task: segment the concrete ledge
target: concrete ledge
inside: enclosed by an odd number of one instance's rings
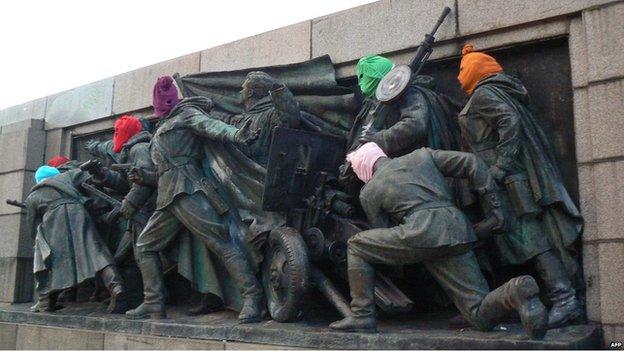
[[[257,344],[291,347],[334,349],[380,349],[453,348],[457,349],[476,348],[505,349],[572,349],[598,347],[601,343],[600,328],[595,325],[582,325],[558,329],[549,331],[545,339],[540,341],[529,340],[518,324],[505,324],[506,330],[498,330],[488,333],[478,332],[470,329],[454,330],[446,326],[448,315],[418,315],[417,319],[400,318],[393,321],[381,321],[380,326],[380,333],[372,334],[333,332],[327,326],[330,320],[320,320],[292,323],[279,323],[271,321],[248,325],[238,325],[235,313],[226,311],[198,317],[188,317],[171,307],[168,312],[171,319],[154,321],[148,320],[139,321],[126,319],[119,315],[106,315],[101,305],[93,304],[71,305],[55,313],[44,313],[36,314],[28,311],[29,305],[16,305],[0,306],[0,321],[4,323],[52,326],[73,332],[75,328],[105,334],[131,334],[140,338],[147,337],[188,338],[195,342],[199,340],[215,342],[235,343],[233,346],[245,346],[255,348]],[[237,343],[248,343],[243,345]]]
[[[618,0],[571,0],[561,1],[543,0],[521,1],[493,0],[458,0],[459,24],[459,31],[461,35],[465,35],[488,31],[559,16],[577,12],[595,6],[617,1]]]
[[[25,120],[32,119],[38,119],[40,120],[44,118],[46,106],[46,97],[35,100],[11,107],[1,110],[0,111],[0,126],[2,126],[13,123]]]
[[[384,0],[333,14],[313,20],[312,25],[312,57],[318,57],[329,53],[334,63],[341,63],[357,59],[368,54],[380,54],[414,47],[423,40],[425,33],[430,31],[441,12],[444,6],[449,6],[452,11],[441,26],[436,35],[437,41],[452,38],[455,34],[455,26],[454,0],[446,0],[416,1],[410,0]]]
[[[172,75],[177,72],[182,75],[199,72],[200,66],[200,52],[180,57],[122,74],[114,77],[114,92],[112,114],[119,114],[144,108],[152,105],[152,99],[153,87],[158,77],[164,75]]]
[[[201,52],[201,72],[225,71],[257,67],[286,64],[304,61],[310,59],[310,21],[305,21],[226,44],[205,50]]]
[[[112,111],[113,87],[113,78],[108,78],[93,83],[82,86],[48,97],[45,117],[46,125],[46,129],[50,129],[68,126],[93,120],[99,118],[111,115]]]

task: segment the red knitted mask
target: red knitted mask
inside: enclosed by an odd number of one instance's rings
[[[53,167],[57,168],[62,165],[70,161],[70,159],[66,157],[62,156],[56,156],[48,160],[47,165]]]
[[[125,143],[132,137],[141,131],[142,127],[141,123],[138,118],[134,117],[130,115],[124,115],[115,121],[114,127],[113,146],[113,151],[116,153],[120,153]]]

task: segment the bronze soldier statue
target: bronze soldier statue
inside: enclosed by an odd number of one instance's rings
[[[180,101],[169,113],[158,128],[153,137],[151,147],[151,155],[158,172],[158,192],[156,210],[139,236],[137,243],[140,257],[139,264],[143,278],[144,292],[144,302],[137,308],[126,313],[129,318],[165,318],[163,270],[158,252],[163,250],[177,235],[179,229],[186,228],[195,236],[203,241],[214,254],[221,259],[243,297],[243,306],[238,319],[242,323],[259,322],[263,313],[263,296],[261,288],[248,261],[241,250],[230,239],[228,217],[229,208],[218,190],[219,186],[215,177],[211,174],[204,174],[201,163],[204,157],[202,138],[207,138],[225,143],[249,144],[257,138],[258,133],[249,129],[250,120],[239,129],[209,116],[212,105],[211,99],[200,97],[192,97]]]
[[[115,121],[115,132],[111,144],[112,150],[116,156],[117,164],[113,164],[111,168],[118,168],[117,170],[106,168],[96,161],[88,170],[102,185],[124,195],[120,209],[120,215],[129,222],[126,232],[131,234],[129,238],[123,238],[117,250],[115,257],[117,262],[121,262],[127,256],[133,252],[133,244],[146,223],[138,218],[150,217],[155,208],[156,196],[155,185],[132,183],[131,179],[134,172],[155,173],[155,167],[150,156],[150,148],[151,134],[143,129],[143,126],[138,118],[128,115],[124,115]],[[139,255],[134,254],[135,258]]]
[[[349,136],[350,150],[355,150],[358,146],[370,141],[377,144],[391,157],[401,156],[421,147],[446,150],[462,150],[463,146],[456,118],[460,105],[448,96],[436,91],[434,79],[430,76],[418,75],[413,77],[400,96],[390,101],[380,102],[376,97],[375,93],[381,81],[395,66],[391,60],[378,55],[370,55],[360,59],[356,67],[359,87],[366,98],[363,107],[357,116]],[[475,200],[463,180],[447,179],[459,204],[463,208],[473,204]],[[347,191],[356,194],[361,184],[349,169],[348,162],[341,169],[341,183],[347,187]]]
[[[528,92],[519,80],[504,73],[502,68],[494,58],[484,53],[474,52],[472,45],[465,45],[458,78],[463,90],[470,95],[470,99],[459,115],[461,131],[474,153],[489,166],[490,175],[505,189],[502,193],[502,205],[511,215],[511,226],[508,232],[492,239],[503,264],[521,264],[527,262],[534,264],[545,286],[552,305],[549,315],[549,327],[558,327],[582,318],[583,312],[570,279],[581,272],[577,263],[567,250],[578,237],[582,221],[580,214],[563,185],[558,167],[548,140],[530,109]]]
[[[97,274],[101,277],[111,296],[107,312],[112,313],[120,313],[123,309],[123,300],[125,296],[125,286],[114,264],[113,258],[97,231],[94,223],[85,206],[86,199],[78,190],[83,182],[88,178],[88,174],[79,169],[75,169],[60,173],[55,167],[43,166],[36,171],[36,184],[25,201],[27,210],[29,227],[35,231],[35,242],[34,265],[36,288],[40,298],[32,310],[36,312],[55,310],[57,294],[62,290],[73,287]]]
[[[371,332],[376,330],[376,321],[374,308],[374,264],[403,265],[421,262],[447,293],[467,321],[480,330],[491,330],[508,312],[517,311],[528,334],[537,339],[545,335],[547,319],[546,309],[538,297],[539,289],[534,279],[528,275],[514,278],[492,292],[480,270],[472,248],[477,239],[470,223],[463,213],[455,206],[451,191],[444,177],[467,178],[489,208],[490,229],[497,229],[505,225],[495,184],[484,164],[471,154],[454,151],[435,150],[422,148],[401,157],[391,159],[374,143],[367,143],[347,156],[356,174],[365,184],[360,194],[361,204],[373,229],[358,233],[348,241],[348,278],[352,297],[351,309],[354,314],[329,326],[337,330]]]
[[[421,75],[415,76],[400,97],[394,100],[382,103],[375,98],[375,92],[380,82],[387,73],[394,67],[394,63],[388,59],[380,56],[370,55],[360,59],[356,67],[356,72],[360,89],[366,97],[364,107],[357,116],[351,134],[352,139],[359,138],[359,142],[355,142],[355,146],[371,141],[377,143],[391,158],[403,155],[421,147],[429,147],[434,149],[453,150],[460,150],[460,134],[458,125],[455,117],[459,111],[459,105],[449,97],[436,91],[434,79],[429,76]]]
[[[251,71],[247,76],[242,86],[241,97],[245,110],[242,114],[233,116],[225,122],[238,127],[248,124],[251,129],[260,131],[258,139],[249,145],[240,145],[239,148],[243,153],[263,167],[267,166],[271,138],[274,127],[278,126],[292,128],[298,128],[300,124],[300,112],[299,105],[290,91],[283,83],[260,71]]]

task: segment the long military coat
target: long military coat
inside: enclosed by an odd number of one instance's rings
[[[373,177],[361,190],[360,201],[369,221],[374,229],[359,233],[348,242],[350,246],[365,257],[374,257],[374,261],[394,265],[409,264],[450,254],[470,249],[470,244],[477,240],[471,224],[463,213],[455,206],[451,190],[444,177],[467,178],[475,189],[482,194],[495,191],[495,183],[489,175],[484,164],[471,154],[454,151],[434,150],[427,148],[421,148],[404,156],[392,159],[381,159],[376,167]]]
[[[505,178],[501,181],[503,205],[512,216],[511,230],[507,233],[493,238],[499,251],[499,255],[503,263],[516,264],[521,263],[554,246],[559,250],[564,259],[569,258],[566,248],[577,239],[581,228],[581,217],[564,186],[549,142],[530,109],[530,99],[527,91],[520,81],[503,73],[487,77],[480,81],[470,99],[459,115],[459,124],[463,135],[474,153],[489,166],[496,166],[505,172]],[[577,265],[565,264],[570,268]]]
[[[113,258],[97,231],[93,220],[88,213],[84,203],[85,199],[76,188],[89,176],[78,169],[74,169],[45,180],[34,186],[26,200],[29,227],[35,232],[34,272],[39,293],[46,293],[72,287],[89,278],[93,278],[98,271],[113,263]]]

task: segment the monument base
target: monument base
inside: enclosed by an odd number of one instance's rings
[[[317,320],[292,323],[280,323],[273,321],[243,325],[237,324],[236,312],[226,311],[191,318],[184,314],[185,309],[172,307],[168,309],[168,320],[128,320],[122,315],[107,315],[102,304],[94,303],[77,304],[68,304],[62,309],[54,313],[33,313],[29,311],[30,304],[0,305],[0,348],[37,349],[79,348],[84,349],[248,349],[271,348],[374,349],[571,349],[600,348],[602,344],[601,328],[594,324],[572,326],[548,331],[544,340],[532,340],[527,337],[519,324],[503,324],[492,332],[480,332],[470,328],[454,329],[449,326],[448,319],[450,315],[445,313],[413,315],[391,320],[380,320],[379,333],[373,334],[335,332],[326,327],[332,320]]]

